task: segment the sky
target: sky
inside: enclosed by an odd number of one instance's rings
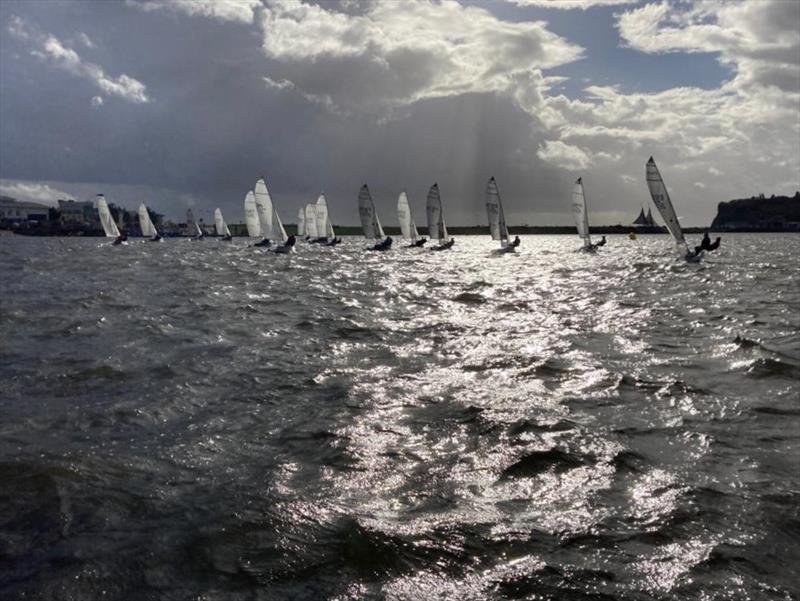
[[[397,195],[405,189],[418,222],[423,222],[426,191],[437,181],[449,225],[486,224],[485,189],[488,177],[496,177],[509,225],[568,225],[573,180],[583,177],[592,224],[630,223],[649,199],[644,173],[647,158],[654,155],[683,225],[709,225],[719,202],[759,194],[794,194],[800,187],[800,1],[784,0],[746,2],[616,0],[376,1],[226,0],[0,1],[0,194],[53,205],[58,198],[91,199],[100,191],[111,201],[134,210],[140,202],[178,221],[189,207],[208,221],[219,206],[229,223],[243,222],[243,199],[262,175],[284,222],[294,223],[298,208],[325,192],[334,224],[356,225],[358,189],[368,183],[383,223],[395,224]]]

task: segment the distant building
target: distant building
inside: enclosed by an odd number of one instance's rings
[[[93,201],[86,201],[64,200],[58,199],[59,221],[60,225],[65,226],[99,226],[99,222]]]
[[[49,221],[49,207],[38,203],[18,201],[11,197],[5,196],[0,196],[0,221],[11,224],[16,224],[34,222],[40,223]]]
[[[646,216],[643,208],[642,208],[638,217],[633,221],[632,225],[636,226],[645,227],[654,227],[657,225],[653,219],[651,209],[647,209],[649,210]]]

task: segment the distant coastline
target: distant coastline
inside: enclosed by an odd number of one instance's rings
[[[8,197],[0,197],[0,230],[31,236],[76,236],[99,237],[104,236],[92,202],[59,201],[60,210],[33,203],[22,203]],[[719,202],[717,214],[710,227],[684,227],[684,233],[695,234],[707,231],[719,233],[736,232],[765,233],[800,232],[800,191],[793,196],[772,196],[768,199],[762,194],[748,198]],[[665,227],[638,224],[644,215],[644,208],[642,213],[632,225],[593,226],[590,231],[594,234],[628,234],[633,231],[638,235],[667,234]],[[511,235],[562,235],[577,234],[574,226],[523,226],[509,226]],[[112,205],[112,211],[117,211],[121,229],[125,228],[131,236],[136,236],[139,231],[138,214]],[[180,237],[186,230],[186,224],[162,223],[162,216],[152,212],[153,219],[165,237]],[[489,236],[488,224],[471,226],[449,226],[448,231],[455,236],[476,235]],[[361,236],[361,227],[357,225],[334,225],[337,235]],[[245,223],[228,224],[233,237],[247,237]],[[398,226],[384,226],[387,235],[400,236],[400,231]],[[213,236],[213,227],[199,223],[207,235]],[[296,224],[286,224],[287,233],[297,234]]]

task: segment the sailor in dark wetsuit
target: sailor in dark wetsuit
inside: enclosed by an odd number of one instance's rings
[[[115,245],[119,245],[126,241],[127,241],[127,233],[123,231],[114,241],[112,244]]]
[[[605,236],[602,236],[601,240],[593,245],[596,249],[605,245],[607,241]]]
[[[695,254],[698,254],[702,250],[710,252],[718,249],[721,241],[721,237],[717,237],[715,241],[712,243],[708,234],[708,230],[706,230],[701,241],[700,245],[695,247]]]
[[[414,242],[409,246],[413,247],[422,247],[427,242],[427,238],[420,238]]]
[[[284,242],[284,246],[289,247],[293,247],[296,243],[296,239],[295,235],[289,235],[285,243]]]
[[[520,245],[521,241],[518,235],[514,237],[514,240],[508,245],[512,247],[517,247]]]

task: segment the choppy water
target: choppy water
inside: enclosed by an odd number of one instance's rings
[[[489,240],[463,236],[449,254],[398,248],[386,254],[362,252],[363,241],[351,239],[335,249],[303,244],[291,258],[210,240],[199,243],[177,240],[112,248],[101,240],[0,238],[1,313],[0,382],[0,596],[4,599],[456,599],[460,601],[493,599],[798,599],[800,573],[800,235],[726,236],[721,250],[700,266],[674,261],[666,237],[614,238],[594,257],[575,252],[577,237],[531,236],[514,256],[491,256]]]

